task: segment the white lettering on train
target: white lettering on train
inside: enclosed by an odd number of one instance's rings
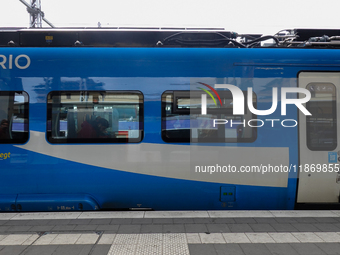
[[[31,59],[27,55],[23,54],[19,55],[14,58],[14,64],[13,61],[13,55],[6,56],[0,54],[0,67],[3,69],[13,69],[13,66],[19,69],[27,69],[30,65],[31,63]],[[20,59],[24,59],[23,61]]]

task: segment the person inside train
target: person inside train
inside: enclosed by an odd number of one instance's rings
[[[4,119],[1,121],[0,128],[0,139],[10,139],[9,130],[9,124],[8,120]]]
[[[109,123],[105,118],[101,118],[100,116],[93,121],[89,120],[85,120],[81,125],[81,129],[78,133],[78,138],[109,138],[109,133],[105,130],[109,127]]]

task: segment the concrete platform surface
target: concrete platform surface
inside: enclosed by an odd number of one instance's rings
[[[178,254],[203,254],[300,254],[340,254],[340,211],[328,211],[323,211],[154,211],[72,212],[20,213],[0,213],[0,255],[5,254],[13,255],[26,254],[44,254],[48,255],[57,254],[64,255],[73,254],[110,254],[114,255],[118,254],[167,254],[171,255]]]

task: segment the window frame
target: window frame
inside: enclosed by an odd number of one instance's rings
[[[336,105],[337,99],[337,89],[335,85],[333,83],[329,82],[312,82],[307,84],[306,89],[310,91],[308,87],[315,85],[319,85],[323,84],[325,85],[332,86],[333,87],[332,94],[332,99],[334,96],[334,101],[333,98],[331,102],[332,108],[332,115],[333,125],[332,130],[334,135],[335,133],[335,138],[332,140],[336,142],[331,144],[333,145],[332,146],[326,147],[327,146],[320,147],[322,146],[314,146],[311,142],[311,127],[309,119],[310,120],[311,116],[306,116],[306,144],[308,149],[312,151],[332,151],[336,149],[337,147],[337,109]],[[310,109],[311,99],[310,101],[306,103],[306,109],[308,110]]]
[[[9,96],[16,93],[21,94],[24,96],[24,100],[25,100],[23,104],[24,104],[24,120],[26,119],[27,120],[26,124],[24,121],[24,130],[23,133],[24,133],[22,138],[15,139],[11,138],[7,139],[0,139],[0,144],[25,144],[29,139],[29,94],[25,91],[24,90],[20,91],[16,90],[17,91],[0,91],[0,98],[3,96]],[[9,122],[9,128],[11,131],[13,123],[11,119]],[[25,126],[27,126],[27,130],[25,132]]]
[[[161,102],[161,132],[162,140],[167,143],[252,143],[256,141],[257,137],[257,127],[250,127],[254,135],[248,138],[225,138],[223,141],[219,138],[214,139],[208,138],[210,139],[195,138],[195,139],[191,137],[191,129],[190,129],[190,134],[188,138],[170,138],[167,134],[168,130],[166,128],[166,98],[168,95],[172,95],[172,100],[173,100],[171,104],[173,108],[173,113],[184,115],[190,115],[190,113],[201,114],[201,108],[193,109],[189,110],[185,109],[180,109],[176,108],[176,103],[179,96],[183,95],[187,95],[187,98],[190,98],[190,94],[194,91],[184,90],[169,90],[162,93]],[[232,108],[207,108],[207,114],[227,114],[233,116],[232,112]],[[219,91],[223,98],[224,99],[232,99],[232,95],[230,91]],[[249,110],[246,106],[247,98],[247,91],[242,91],[244,95],[245,110],[245,114],[247,114]],[[253,91],[253,94],[256,100],[254,106],[256,109],[257,101],[257,96]],[[200,91],[194,92],[200,95],[206,93]],[[256,115],[251,112],[252,119],[256,119]],[[240,115],[234,115],[237,116],[242,116]]]
[[[139,143],[143,140],[144,136],[144,96],[141,91],[133,90],[83,90],[72,91],[64,90],[62,91],[52,91],[48,93],[47,98],[47,111],[46,134],[46,139],[49,143],[54,144],[107,144],[135,143]],[[116,138],[118,137],[112,138],[113,137],[107,138],[63,138],[59,139],[52,137],[52,130],[49,130],[49,122],[52,127],[52,110],[53,104],[48,102],[48,100],[53,98],[53,96],[62,96],[60,95],[68,96],[73,94],[80,95],[82,91],[89,95],[92,93],[98,93],[103,92],[117,95],[118,94],[134,95],[138,96],[139,100],[138,104],[139,106],[139,113],[138,117],[139,119],[138,123],[139,127],[139,138],[122,138],[124,137]],[[92,102],[92,105],[98,104]]]

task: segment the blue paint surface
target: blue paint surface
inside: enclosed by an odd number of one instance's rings
[[[161,96],[165,91],[180,90],[189,90],[191,78],[214,79],[219,83],[229,83],[237,86],[244,90],[252,86],[257,96],[257,109],[269,109],[271,105],[271,87],[297,87],[297,74],[302,70],[333,71],[340,71],[340,52],[331,50],[285,49],[187,49],[131,48],[1,48],[0,54],[16,56],[22,54],[28,55],[32,61],[30,67],[24,70],[3,70],[0,74],[0,91],[23,90],[29,94],[29,129],[33,131],[46,132],[47,104],[47,96],[51,91],[66,90],[75,91],[81,89],[80,84],[81,79],[87,79],[87,90],[128,90],[141,91],[144,97],[144,137],[141,143],[154,143],[168,145],[161,139]],[[87,194],[97,202],[100,209],[112,209],[137,207],[152,208],[157,210],[272,209],[293,209],[295,204],[297,183],[297,172],[289,172],[287,188],[253,186],[202,182],[152,176],[106,169],[51,157],[17,148],[12,145],[0,144],[0,153],[11,152],[11,159],[0,160],[0,209],[10,208],[16,201],[18,194],[52,194],[56,206],[65,200],[65,194]],[[260,147],[287,147],[289,151],[289,164],[298,165],[298,127],[283,128],[278,121],[273,128],[267,121],[265,126],[258,128],[256,141],[252,143],[243,143],[215,144],[219,146]],[[231,203],[220,201],[221,186],[235,188],[235,200]],[[289,105],[284,119],[298,119],[298,110],[293,106]],[[282,119],[279,101],[277,110],[270,116],[256,116],[260,120],[273,119]],[[26,203],[24,210],[35,210],[33,205]],[[27,127],[17,125],[16,129],[21,130]]]

